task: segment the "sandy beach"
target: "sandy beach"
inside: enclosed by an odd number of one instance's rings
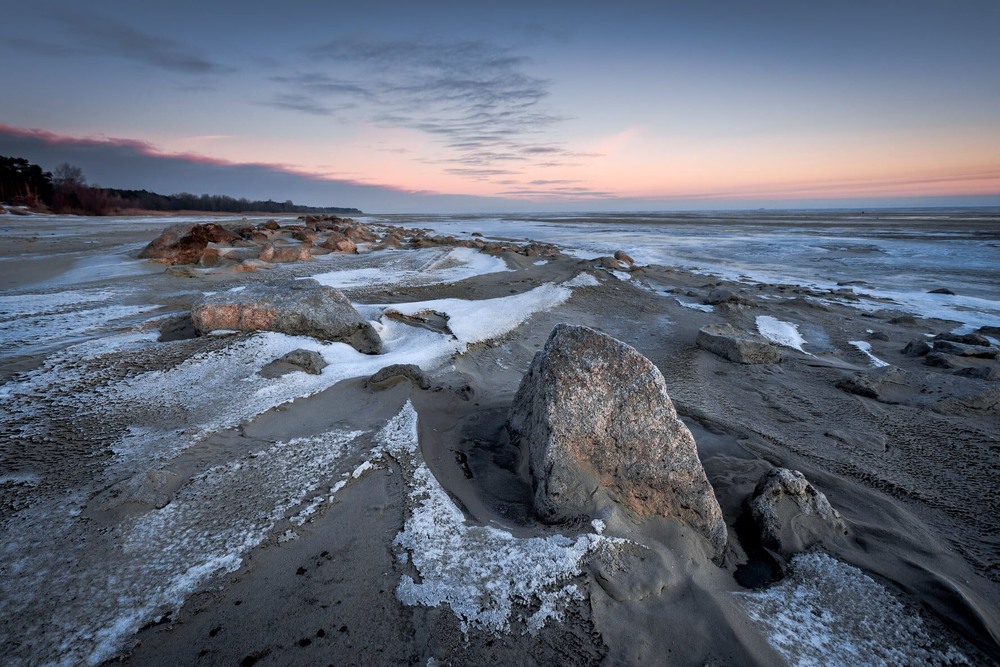
[[[713,216],[359,217],[374,239],[356,241],[357,252],[326,251],[285,263],[228,258],[169,266],[138,255],[168,224],[211,221],[200,217],[93,219],[0,215],[0,393],[6,407],[0,425],[0,650],[6,664],[472,665],[505,664],[703,665],[782,664],[976,665],[1000,662],[1000,383],[998,293],[1000,286],[1000,226],[994,213],[956,211],[862,218],[830,213]],[[628,345],[658,369],[677,414],[690,432],[725,523],[725,547],[718,553],[689,523],[666,516],[644,516],[615,501],[573,521],[542,521],[524,444],[511,435],[508,418],[525,375],[559,323],[586,327]],[[274,331],[217,331],[196,336],[189,324],[197,304],[308,277],[342,293],[381,343],[376,355],[346,344]],[[776,467],[799,471],[842,517],[846,531],[825,533],[800,549],[771,549],[757,533],[747,505],[762,477]],[[703,329],[724,324],[753,337],[773,362],[739,364],[708,348]],[[315,374],[274,361],[295,350],[314,352],[326,365]],[[321,229],[286,246],[311,248],[324,240]],[[396,364],[419,366],[418,372],[371,376]],[[279,235],[303,222],[279,217]],[[265,232],[265,217],[240,222]]]

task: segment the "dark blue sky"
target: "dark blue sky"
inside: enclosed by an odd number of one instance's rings
[[[92,180],[113,186],[296,199],[306,203],[355,205],[374,211],[673,208],[844,202],[1000,203],[1000,2],[617,2],[593,9],[573,3],[293,3],[181,2],[44,2],[7,7],[0,29],[1,154],[21,154],[50,168],[64,159],[81,165]]]

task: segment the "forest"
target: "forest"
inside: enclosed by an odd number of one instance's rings
[[[145,190],[107,188],[88,184],[81,168],[64,162],[49,172],[23,158],[0,156],[0,202],[12,206],[26,206],[32,210],[58,213],[88,215],[111,215],[134,211],[180,212],[185,211],[231,213],[325,213],[357,215],[363,213],[355,208],[302,206],[291,201],[253,200],[222,195],[181,193],[165,195]]]

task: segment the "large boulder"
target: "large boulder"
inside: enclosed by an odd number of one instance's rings
[[[780,363],[781,355],[777,348],[762,337],[754,333],[737,329],[729,324],[710,324],[700,329],[697,335],[696,344],[706,350],[735,363],[748,364],[771,364]]]
[[[506,423],[512,440],[526,451],[533,485],[535,509],[544,521],[559,522],[592,516],[608,499],[643,517],[668,517],[684,522],[705,537],[718,557],[727,543],[727,531],[719,504],[698,457],[694,439],[685,425],[679,420],[660,371],[633,347],[588,327],[557,324],[542,351],[537,353],[517,392]]]
[[[305,335],[323,340],[344,342],[367,354],[378,354],[381,350],[381,339],[370,323],[364,320],[347,299],[338,290],[320,285],[315,279],[285,281],[263,285],[250,286],[238,291],[219,292],[205,297],[192,308],[192,317],[196,329],[201,333],[218,330],[258,331],[263,330],[280,332],[292,335]]]
[[[801,472],[782,468],[774,468],[766,473],[759,481],[748,503],[751,514],[759,530],[762,544],[787,555],[798,552],[819,541],[845,534],[848,528],[839,512],[832,508],[825,495],[814,487]]]
[[[154,260],[168,265],[198,263],[209,243],[228,244],[241,239],[238,233],[222,225],[214,223],[195,224],[181,223],[169,227],[140,252],[139,257]]]

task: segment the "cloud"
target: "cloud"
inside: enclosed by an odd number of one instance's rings
[[[149,34],[112,18],[91,12],[80,12],[64,10],[57,14],[53,14],[50,19],[60,25],[65,33],[65,40],[58,43],[31,38],[17,37],[14,42],[43,55],[59,57],[78,56],[82,55],[115,57],[177,72],[192,74],[230,73],[233,69],[198,55],[189,47],[170,39]]]
[[[410,128],[431,136],[446,150],[432,162],[455,165],[448,172],[473,178],[513,172],[514,168],[527,168],[543,157],[547,163],[558,163],[560,159],[583,156],[556,142],[537,140],[566,119],[546,107],[550,83],[525,71],[530,61],[507,47],[483,40],[438,41],[379,41],[362,38],[346,38],[315,46],[305,52],[311,62],[323,62],[323,69],[271,78],[285,90],[273,97],[269,104],[308,113],[321,113],[333,103],[351,101],[359,105],[352,111],[368,122],[384,126]]]

